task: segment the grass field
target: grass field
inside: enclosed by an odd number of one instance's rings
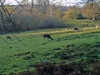
[[[65,25],[68,24],[70,28],[71,27],[77,27],[82,28],[86,26],[87,27],[93,27],[97,24],[100,24],[100,21],[96,21],[95,19],[95,21],[91,20],[68,20],[66,21],[67,20],[64,21]]]
[[[78,32],[77,31],[75,32],[71,29],[66,31],[63,29],[48,29],[44,30],[38,30],[26,32],[21,32],[20,34],[16,34],[15,32],[16,38],[14,35],[10,34],[5,34],[0,36],[1,39],[0,40],[0,74],[10,75],[14,75],[19,73],[20,72],[31,71],[35,70],[34,64],[36,63],[40,63],[46,61],[48,61],[52,63],[57,65],[63,62],[65,64],[69,64],[73,62],[77,63],[81,62],[86,63],[86,67],[84,67],[84,71],[92,71],[94,66],[92,65],[98,65],[100,62],[100,29],[86,29],[82,31]],[[47,39],[46,38],[45,43],[42,35],[46,33],[47,33],[51,35],[54,40],[54,41],[49,40],[51,39]],[[5,38],[9,35],[12,39],[13,40],[7,39]]]

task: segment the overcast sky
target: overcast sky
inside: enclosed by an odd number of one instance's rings
[[[66,4],[67,3],[71,4],[82,1],[80,0],[58,0],[59,1],[64,1],[61,3],[65,4],[64,3]],[[7,5],[9,3],[10,4],[14,4],[14,5],[18,3],[14,0],[6,0]],[[16,1],[20,1],[22,0],[18,0]],[[56,2],[57,0],[55,0]],[[54,0],[53,0],[53,1],[54,1]]]

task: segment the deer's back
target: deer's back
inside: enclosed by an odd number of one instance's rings
[[[52,37],[48,34],[44,34],[43,37],[46,38],[50,38]]]

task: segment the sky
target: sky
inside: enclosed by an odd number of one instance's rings
[[[82,0],[59,0],[57,1],[62,1],[62,4],[66,4],[66,3],[70,5],[72,5],[77,2],[80,2]],[[14,0],[6,0],[6,4],[10,3],[8,4],[15,4],[13,5],[19,4]],[[16,0],[20,2],[22,0]],[[55,0],[56,1],[58,0]],[[53,0],[53,1],[54,1],[54,0]]]

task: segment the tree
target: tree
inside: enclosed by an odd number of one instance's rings
[[[100,12],[100,8],[98,4],[98,3],[95,2],[93,5],[91,2],[88,2],[84,7],[82,10],[83,10],[83,16],[89,19],[97,19],[99,15],[100,14],[95,14],[98,13]]]
[[[28,5],[28,0],[21,0],[21,2],[20,3],[24,5]]]
[[[72,7],[68,7],[70,8],[66,11],[64,16],[63,17],[64,20],[71,19],[83,19],[83,17],[81,13],[80,8],[79,8],[75,6],[70,6]]]

